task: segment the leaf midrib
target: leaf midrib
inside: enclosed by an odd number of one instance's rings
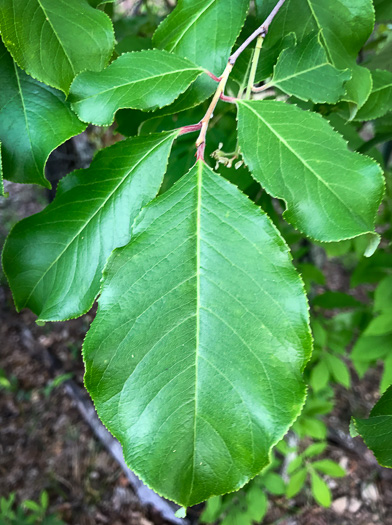
[[[50,26],[51,27],[54,34],[71,68],[73,75],[75,75],[75,70],[73,66],[72,62],[63,44],[48,15],[44,7],[41,2],[41,0],[37,0],[37,2],[41,9],[45,17],[45,19],[44,24],[46,20]]]
[[[179,70],[174,70],[163,74],[155,75],[136,80],[128,82],[123,84],[112,86],[107,89],[82,98],[72,103],[74,105],[79,104],[88,99],[100,96],[106,93],[114,90],[120,88],[133,85],[133,84],[142,83],[156,78],[163,77],[174,74],[177,74],[188,71],[199,71],[201,75],[204,70],[196,66],[193,68],[187,68]],[[72,93],[72,85],[71,87],[71,95]]]
[[[279,83],[284,82],[291,79],[302,75],[318,69],[322,67],[329,66],[334,69],[336,70],[336,68],[331,64],[327,62],[318,65],[307,69],[302,70],[299,72],[279,79],[274,82],[272,82],[276,85]],[[337,70],[337,71],[341,72],[338,70]]]
[[[20,308],[20,309],[26,306],[32,295],[39,284],[52,268],[68,249],[75,240],[83,231],[94,218],[103,208],[111,197],[116,193],[119,188],[128,178],[141,163],[156,149],[164,142],[169,138],[165,137],[164,139],[157,144],[142,157],[121,179],[119,183],[112,191],[105,200],[88,219],[69,242],[56,258],[49,266],[41,276],[37,282],[34,286],[29,295]],[[43,307],[39,315],[39,319],[41,314],[45,309],[45,307]]]

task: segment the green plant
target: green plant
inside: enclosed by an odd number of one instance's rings
[[[390,27],[380,27],[391,8],[376,0],[377,27],[373,34],[375,19],[372,0],[332,0],[327,9],[314,0],[183,0],[155,27],[164,10],[151,10],[147,1],[141,18],[114,19],[120,44],[114,51],[115,37],[108,13],[116,18],[114,6],[92,0],[0,0],[1,65],[0,130],[4,176],[11,181],[51,186],[44,175],[45,160],[53,149],[91,124],[109,127],[116,119],[118,132],[130,137],[98,152],[88,169],[75,171],[60,181],[54,201],[40,213],[17,223],[8,237],[3,250],[3,265],[18,310],[28,306],[41,322],[67,320],[86,313],[99,295],[99,311],[84,341],[85,381],[102,421],[123,445],[126,462],[147,484],[185,507],[239,489],[270,463],[270,452],[292,426],[301,437],[326,438],[325,424],[317,417],[332,407],[327,385],[331,379],[350,388],[350,375],[342,357],[358,318],[343,312],[331,320],[314,318],[316,353],[306,373],[315,392],[309,398],[302,417],[296,421],[305,403],[306,389],[302,374],[311,356],[312,344],[307,297],[288,248],[308,276],[307,289],[320,279],[320,272],[305,265],[311,242],[323,246],[328,253],[346,253],[352,258],[373,255],[381,239],[375,231],[376,215],[384,195],[383,167],[388,172],[388,157],[375,147],[387,143],[392,127],[381,119],[391,111],[392,77],[390,62],[380,71],[380,61],[390,46]],[[306,463],[315,498],[324,505],[330,496],[312,463]],[[328,295],[314,300],[314,311],[326,305],[358,307],[353,298]],[[359,133],[364,122],[369,122],[374,136],[365,141]],[[382,213],[390,212],[390,186]],[[195,164],[193,158],[192,133],[197,132]],[[207,164],[208,154],[217,162],[215,171]],[[391,258],[385,244],[378,252]]]
[[[2,497],[0,500],[0,525],[62,525],[65,523],[54,514],[48,514],[48,509],[49,501],[47,492],[43,491],[40,495],[39,501],[38,503],[32,500],[25,500],[15,508],[15,493],[11,493],[8,498]]]

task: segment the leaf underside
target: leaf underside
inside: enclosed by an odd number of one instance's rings
[[[307,306],[302,284],[292,265],[287,247],[268,217],[236,188],[200,162],[167,192],[144,209],[134,224],[132,241],[125,247],[114,251],[104,272],[104,279],[97,316],[86,338],[83,350],[86,368],[85,382],[102,420],[122,444],[127,463],[154,490],[184,506],[194,505],[212,496],[236,490],[268,464],[270,449],[286,432],[301,410],[305,395],[301,373],[311,351]]]

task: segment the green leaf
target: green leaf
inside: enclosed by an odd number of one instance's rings
[[[379,52],[371,58],[370,62],[366,63],[367,67],[372,70],[377,69],[387,70],[392,72],[392,40],[385,44]]]
[[[287,468],[287,474],[291,475],[294,472],[301,466],[303,461],[301,456],[297,456],[290,462]]]
[[[349,70],[340,71],[329,63],[326,52],[320,42],[320,35],[312,33],[307,36],[296,46],[286,49],[282,52],[274,69],[273,77],[270,84],[275,86],[289,95],[293,95],[305,101],[309,100],[317,103],[335,103],[345,94],[345,89],[344,84],[351,78],[351,74]]]
[[[326,387],[328,383],[330,376],[329,370],[327,365],[322,355],[321,359],[314,367],[311,372],[310,379],[310,384],[313,389],[316,393],[320,391]]]
[[[165,18],[156,31],[153,40],[155,46],[191,60],[194,63],[205,68],[218,76],[222,73],[227,62],[232,48],[240,32],[246,17],[249,6],[249,0],[191,0],[179,0],[178,4],[169,16]],[[204,75],[196,81],[185,94],[180,97],[169,109],[165,110],[165,114],[173,113],[190,108],[200,103],[213,93],[216,88],[216,82]]]
[[[268,472],[263,479],[266,490],[272,494],[277,495],[281,495],[285,493],[286,487],[284,482],[281,476],[274,472]]]
[[[263,519],[268,509],[268,500],[266,495],[259,487],[253,486],[246,494],[247,514],[251,519],[254,522],[260,523]]]
[[[200,523],[214,523],[219,517],[221,511],[222,505],[222,500],[221,496],[215,496],[207,500],[205,508],[203,512],[200,517]]]
[[[380,464],[385,467],[392,467],[392,386],[390,386],[373,408],[368,419],[361,419],[355,418],[354,423],[356,428],[368,447],[372,450]]]
[[[275,101],[242,101],[238,102],[238,124],[239,142],[245,161],[253,175],[272,196],[285,200],[287,208],[283,215],[287,221],[311,238],[324,242],[344,240],[373,231],[376,215],[384,190],[382,172],[378,164],[369,158],[349,151],[345,142],[320,115],[302,110],[295,106]]]
[[[307,477],[307,472],[306,468],[302,468],[292,475],[287,485],[286,492],[286,498],[292,498],[300,492],[303,487]]]
[[[390,352],[389,354],[384,361],[384,368],[380,385],[380,392],[382,393],[386,391],[388,387],[392,384],[392,345],[390,348]]]
[[[351,69],[352,77],[346,84],[347,95],[343,98],[356,106],[361,107],[366,101],[370,93],[372,85],[370,72],[356,63],[358,53],[368,39],[372,32],[374,23],[374,9],[371,0],[329,0],[327,9],[323,0],[287,0],[272,23],[265,41],[265,48],[267,49],[279,42],[290,32],[294,32],[299,42],[308,34],[315,31],[321,31],[321,39],[331,63],[338,69]],[[352,116],[355,115],[356,108],[352,107]]]
[[[107,126],[113,123],[115,112],[121,108],[129,108],[145,110],[155,110],[171,103],[202,73],[203,69],[193,64],[188,60],[162,50],[147,50],[139,52],[127,53],[121,56],[102,72],[84,72],[77,76],[71,86],[69,99],[74,110],[81,120],[103,126]]]
[[[44,321],[64,320],[81,315],[90,309],[99,290],[102,271],[108,257],[114,248],[125,245],[129,241],[131,224],[143,206],[149,202],[158,192],[164,175],[170,150],[177,133],[173,132],[125,140],[99,152],[88,169],[74,172],[61,181],[55,200],[43,211],[18,223],[12,230],[5,244],[3,255],[3,267],[10,284],[17,309],[28,307]]]
[[[386,311],[377,317],[372,320],[364,332],[364,336],[376,336],[390,334],[392,333],[392,305],[390,305],[390,309]]]
[[[193,505],[212,496],[237,490],[269,463],[271,447],[281,439],[300,411],[305,397],[305,387],[300,376],[311,349],[307,307],[302,284],[293,266],[285,243],[267,216],[234,186],[217,175],[200,160],[189,173],[143,210],[134,224],[132,241],[125,247],[114,251],[105,270],[98,312],[84,343],[85,382],[103,422],[122,444],[126,461],[139,477],[159,493],[185,506]]]
[[[384,310],[390,309],[392,305],[392,274],[383,279],[377,287],[375,291],[374,300],[374,309],[376,312],[380,312]]]
[[[324,507],[330,507],[332,498],[330,490],[328,486],[323,479],[320,478],[316,472],[312,471],[311,474],[311,488],[312,494],[314,498],[318,503]]]
[[[376,13],[376,18],[377,22],[390,22],[392,19],[392,5],[390,1],[391,0],[374,0],[374,5]]]
[[[44,175],[44,168],[50,153],[57,147],[71,137],[82,132],[86,126],[80,122],[65,100],[64,94],[39,82],[27,75],[18,68],[0,40],[0,137],[2,145],[4,177],[14,182],[25,183],[35,183],[50,188],[50,184]]]
[[[324,358],[331,374],[337,383],[342,384],[345,388],[349,388],[351,383],[350,373],[346,364],[338,357],[334,355],[329,353],[325,353]]]
[[[44,83],[68,93],[69,87],[74,77],[83,70],[101,71],[108,63],[114,49],[114,34],[111,21],[104,13],[91,7],[86,0],[2,0],[0,14],[0,30],[4,43],[18,65],[33,77]]]
[[[312,306],[317,306],[325,309],[344,308],[354,308],[363,306],[363,304],[352,296],[346,293],[341,292],[337,292],[327,291],[315,297],[312,302]]]
[[[383,70],[378,70],[378,69],[371,72],[373,81],[373,87],[370,95],[367,101],[357,114],[355,119],[360,121],[371,120],[381,117],[392,110],[392,72]]]
[[[345,469],[335,462],[331,460],[327,459],[323,459],[312,463],[312,467],[322,473],[332,477],[345,477],[346,473]]]
[[[324,442],[320,443],[314,443],[308,447],[306,449],[303,454],[304,457],[313,457],[323,453],[325,451],[327,444]]]

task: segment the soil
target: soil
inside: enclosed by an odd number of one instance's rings
[[[0,372],[11,382],[11,388],[0,388],[0,496],[6,496],[15,491],[18,504],[27,498],[37,500],[43,489],[48,492],[51,512],[56,512],[66,523],[77,525],[110,524],[161,524],[164,520],[152,509],[143,509],[121,469],[99,442],[83,419],[63,385],[53,386],[53,379],[69,374],[75,383],[83,387],[83,366],[80,350],[83,338],[94,315],[94,311],[78,319],[62,323],[48,323],[44,326],[36,326],[34,315],[27,310],[17,315],[4,277],[0,275]],[[380,370],[371,370],[361,382],[353,372],[353,388],[349,391],[336,387],[336,409],[328,416],[329,444],[326,455],[344,466],[348,473],[345,478],[329,481],[333,496],[333,505],[328,509],[317,506],[306,491],[289,501],[274,496],[264,524],[279,523],[283,525],[392,525],[392,470],[381,468],[359,438],[351,439],[348,428],[352,412],[367,414],[376,400]],[[6,183],[11,196],[0,203],[0,246],[10,228],[17,220],[40,210],[52,196],[44,190]],[[191,521],[196,521],[202,510],[201,506],[190,510]],[[343,274],[341,284],[331,283],[331,289],[344,288],[347,280]],[[336,265],[330,273],[336,277],[340,267]]]

